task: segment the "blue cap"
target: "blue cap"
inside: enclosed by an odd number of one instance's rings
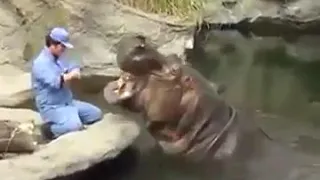
[[[52,29],[49,35],[52,39],[61,43],[64,45],[68,48],[72,48],[74,47],[69,41],[69,32],[65,29],[61,27],[56,27]]]

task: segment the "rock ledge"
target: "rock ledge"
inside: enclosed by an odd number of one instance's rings
[[[0,176],[5,177],[4,180],[44,180],[67,175],[86,169],[95,164],[115,157],[126,148],[131,145],[139,134],[140,130],[138,125],[121,115],[117,115],[109,113],[104,116],[103,120],[92,125],[86,130],[72,133],[62,136],[46,145],[31,155],[24,155],[13,158],[0,161]]]

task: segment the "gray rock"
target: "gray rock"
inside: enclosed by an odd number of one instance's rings
[[[37,147],[37,141],[34,137],[36,130],[36,125],[40,123],[40,119],[39,115],[35,112],[31,110],[25,109],[20,109],[0,108],[0,151],[5,156],[9,153],[29,153],[34,151]]]
[[[306,0],[294,0],[290,1],[272,0],[231,0],[236,2],[230,7],[225,7],[223,1],[210,1],[206,7],[204,13],[204,21],[205,21],[211,24],[236,25],[236,29],[246,30],[260,35],[285,35],[289,32],[319,33],[320,13],[320,1]]]
[[[180,56],[184,55],[186,43],[192,36],[193,29],[196,24],[190,23],[183,23],[178,20],[171,17],[163,17],[152,14],[146,14],[140,11],[124,6],[117,4],[116,1],[87,1],[65,0],[60,1],[36,0],[25,0],[21,1],[16,0],[7,2],[1,2],[0,7],[1,20],[0,29],[1,44],[0,45],[0,64],[6,62],[17,65],[26,69],[30,69],[30,64],[25,63],[33,58],[43,46],[44,35],[50,27],[59,25],[68,27],[72,33],[72,40],[76,48],[68,53],[71,59],[78,61],[85,69],[88,76],[93,74],[117,76],[119,72],[115,60],[115,46],[123,34],[132,32],[144,34],[149,37],[159,46],[159,50],[165,54],[176,53]],[[272,29],[277,29],[277,33],[286,34],[287,30],[302,31],[309,33],[319,32],[318,23],[320,11],[320,2],[311,0],[284,1],[270,0],[222,0],[220,1],[209,1],[205,8],[203,15],[203,20],[212,24],[222,24],[226,25],[237,24],[236,28],[249,30],[259,35],[276,33]],[[292,22],[299,22],[299,25]]]
[[[42,124],[41,118],[39,114],[38,113],[34,111],[29,109],[13,108],[0,108],[0,119],[6,119],[11,121],[15,121],[21,123],[30,123],[36,126]]]
[[[8,2],[1,2],[0,7],[1,20],[0,29],[1,44],[0,51],[0,63],[7,62],[21,67],[26,70],[30,70],[30,61],[39,51],[44,45],[44,37],[46,32],[53,26],[67,26],[72,33],[72,40],[76,48],[69,52],[70,59],[77,61],[83,66],[88,76],[95,74],[100,74],[117,76],[117,66],[115,62],[115,46],[121,37],[126,33],[134,32],[143,34],[151,38],[153,42],[159,45],[159,50],[165,54],[176,53],[181,56],[184,54],[184,46],[185,40],[191,38],[193,24],[183,24],[172,18],[166,18],[154,15],[147,14],[118,4],[114,1],[87,1],[65,0],[60,1],[38,0],[25,0],[21,1],[16,0]]]
[[[13,158],[0,161],[0,176],[5,178],[5,180],[37,180],[48,179],[71,174],[78,171],[83,170],[95,164],[115,157],[123,150],[133,143],[133,142],[139,134],[140,130],[137,124],[123,116],[109,113],[104,116],[103,120],[90,126],[85,130],[64,135],[46,145],[32,154],[18,156]]]
[[[32,98],[31,85],[31,77],[30,73],[26,73],[19,69],[11,65],[5,64],[7,65],[4,65],[0,66],[0,84],[1,88],[0,95],[0,107],[14,107],[18,105],[23,103]]]

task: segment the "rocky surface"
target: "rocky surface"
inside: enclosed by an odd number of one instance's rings
[[[0,119],[6,119],[22,123],[31,123],[36,126],[41,124],[42,123],[41,120],[40,115],[36,112],[32,110],[28,109],[14,108],[0,108]]]
[[[7,64],[0,66],[0,84],[1,88],[0,95],[0,107],[14,107],[19,105],[27,101],[32,98],[31,85],[31,78],[30,73],[23,72],[23,71],[11,65]]]
[[[68,53],[70,60],[78,61],[84,68],[85,77],[98,76],[114,77],[120,73],[115,62],[115,47],[121,36],[125,33],[141,33],[151,38],[153,42],[159,45],[159,50],[165,54],[176,53],[183,57],[187,39],[192,39],[195,24],[185,23],[171,17],[164,17],[151,14],[146,14],[141,11],[120,5],[113,0],[101,1],[87,1],[63,0],[55,2],[47,0],[14,0],[10,1],[1,1],[0,6],[0,12],[1,16],[0,31],[1,42],[0,47],[0,65],[7,62],[18,66],[22,69],[28,70],[32,59],[43,46],[44,35],[51,27],[59,25],[68,27],[72,34],[72,40],[76,48]],[[320,13],[320,5],[319,1],[305,0],[288,1],[274,0],[222,0],[220,1],[209,1],[203,14],[203,20],[211,24],[216,28],[235,28],[248,35],[282,35],[297,38],[290,32],[316,33],[320,31],[319,26],[317,26]],[[94,86],[93,82],[88,81],[87,87]]]
[[[31,155],[22,155],[18,157],[0,161],[0,176],[7,180],[31,180],[50,179],[61,176],[68,175],[77,171],[83,170],[93,165],[102,161],[114,158],[123,150],[129,146],[136,138],[139,134],[139,127],[136,123],[123,116],[109,113],[104,116],[103,120],[90,126],[86,130],[72,133],[62,136],[46,145]]]
[[[72,33],[72,40],[76,48],[69,53],[71,59],[79,62],[85,69],[85,75],[93,75],[115,76],[119,71],[115,63],[115,46],[123,34],[132,32],[137,33],[141,33],[151,38],[159,47],[160,51],[167,53],[177,53],[183,56],[185,39],[189,38],[192,34],[192,25],[179,25],[179,22],[169,19],[161,18],[155,15],[146,15],[142,12],[130,8],[124,7],[111,0],[103,1],[87,1],[65,0],[58,1],[40,0],[14,0],[12,1],[0,1],[0,8],[1,19],[0,28],[0,35],[1,39],[0,50],[0,64],[7,62],[11,64],[17,65],[23,69],[28,70],[30,66],[28,62],[43,46],[44,35],[51,27],[59,25],[63,26],[67,26]]]
[[[174,52],[182,56],[184,52],[185,41],[191,37],[193,32],[194,24],[183,23],[178,20],[171,17],[166,18],[152,14],[148,14],[117,4],[114,0],[100,1],[87,1],[63,0],[55,2],[47,0],[13,0],[0,2],[0,12],[1,16],[0,33],[1,40],[0,49],[0,64],[6,62],[17,65],[24,69],[28,69],[30,64],[27,63],[39,50],[43,45],[43,37],[49,28],[58,25],[67,26],[72,33],[72,41],[77,47],[69,53],[72,60],[79,61],[85,68],[85,74],[89,76],[93,75],[113,76],[118,75],[119,71],[115,63],[115,46],[124,33],[137,32],[148,36],[158,45],[160,50],[166,54]],[[319,33],[318,21],[320,16],[320,2],[311,0],[297,0],[293,1],[269,0],[222,0],[220,1],[209,1],[205,8],[203,15],[204,21],[214,24],[224,28],[236,28],[249,34],[253,32],[256,34],[267,35],[278,33],[289,35],[294,31],[302,31],[306,33]]]
[[[36,125],[40,123],[40,119],[37,113],[31,110],[25,109],[18,109],[0,108],[0,152],[4,152],[3,157],[6,158],[8,153],[11,155],[15,155],[11,153],[28,153],[32,152],[37,149],[38,142],[36,136],[37,131],[36,130]]]
[[[219,24],[225,25],[225,28],[235,28],[244,31],[248,31],[251,33],[261,35],[284,35],[288,33],[290,34],[294,32],[310,33],[314,34],[319,32],[320,6],[320,2],[311,0],[235,0],[223,0],[219,1],[209,1],[209,5],[207,5],[204,15],[204,20],[212,24]]]

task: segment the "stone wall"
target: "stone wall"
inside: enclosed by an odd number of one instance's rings
[[[44,36],[48,29],[56,25],[66,26],[72,33],[72,40],[76,47],[74,50],[69,53],[72,59],[81,63],[87,74],[117,75],[118,71],[115,62],[114,46],[116,45],[122,35],[129,32],[141,33],[151,38],[159,47],[162,52],[167,53],[176,53],[183,56],[184,48],[184,41],[192,35],[192,26],[180,24],[173,19],[161,18],[155,15],[147,15],[142,12],[126,7],[120,5],[113,1],[103,1],[91,0],[87,1],[65,0],[60,1],[38,0],[12,0],[14,1],[1,2],[0,7],[1,18],[0,31],[1,42],[0,55],[0,63],[11,63],[27,70],[30,64],[28,63],[43,45]]]
[[[167,17],[151,14],[146,14],[140,11],[121,5],[111,0],[104,1],[96,0],[81,1],[71,0],[52,1],[46,0],[13,0],[0,2],[0,12],[1,16],[0,31],[1,42],[0,47],[0,64],[9,63],[16,65],[27,70],[30,65],[30,61],[36,54],[43,45],[43,38],[48,29],[54,26],[60,25],[68,27],[72,33],[72,41],[77,47],[69,53],[71,58],[81,63],[85,69],[86,74],[90,75],[94,74],[110,76],[116,75],[119,71],[115,63],[115,46],[124,33],[133,32],[141,33],[149,37],[158,45],[160,50],[165,53],[176,53],[183,57],[186,40],[193,38],[195,24],[186,23],[172,17]],[[319,1],[305,0],[290,1],[272,0],[223,0],[219,1],[213,0],[208,2],[203,14],[203,21],[212,24],[217,24],[222,26],[215,26],[216,29],[220,27],[234,28],[257,34],[273,34],[281,32],[286,35],[291,31],[300,31],[304,30],[307,33],[318,33],[320,29],[317,25],[320,13],[320,5]]]
[[[271,35],[277,35],[295,32],[308,33],[318,33],[320,29],[319,27],[320,11],[320,1],[308,0],[227,0],[215,1],[211,0],[206,7],[204,14],[204,21],[213,24],[225,25],[234,28],[249,31],[254,34]]]

